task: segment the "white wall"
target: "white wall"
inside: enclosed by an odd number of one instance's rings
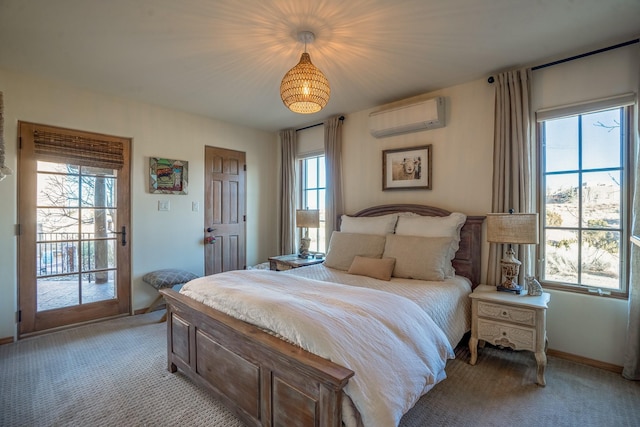
[[[446,103],[446,126],[442,128],[377,139],[370,135],[368,128],[368,114],[378,108],[350,114],[344,124],[343,149],[345,184],[345,208],[349,213],[376,204],[403,203],[416,203],[432,205],[473,215],[485,214],[491,206],[491,187],[493,160],[493,113],[494,103],[493,88],[484,81],[474,81],[410,99],[404,102],[443,96]],[[432,190],[392,190],[382,191],[382,150],[420,146],[432,143]]]
[[[483,215],[490,211],[493,158],[494,89],[483,79],[405,100],[401,103],[442,96],[446,99],[446,126],[442,128],[377,139],[370,135],[368,128],[368,115],[377,108],[346,115],[343,130],[343,160],[345,211],[350,214],[372,205],[404,203],[425,204],[473,215]],[[432,143],[432,190],[392,190],[382,191],[382,150],[420,146]],[[484,250],[483,273],[485,277],[487,251]]]
[[[17,216],[17,160],[16,145],[18,120],[133,138],[132,161],[132,297],[134,310],[148,306],[157,293],[142,281],[141,277],[149,271],[170,267],[183,268],[202,275],[204,271],[203,234],[204,224],[204,145],[245,151],[247,161],[247,265],[266,261],[277,250],[276,213],[272,207],[277,195],[275,166],[277,162],[277,139],[275,134],[253,130],[198,116],[82,90],[69,86],[0,70],[0,89],[4,94],[4,121],[7,165],[15,172],[0,183],[0,199],[2,203],[0,224],[0,338],[14,336],[17,305],[16,252],[17,239],[14,233]],[[189,195],[162,195],[148,193],[148,169],[150,156],[189,160]],[[158,200],[170,200],[170,212],[157,211]],[[199,202],[200,212],[192,212],[192,201]]]

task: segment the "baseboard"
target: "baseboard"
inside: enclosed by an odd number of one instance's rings
[[[549,356],[555,357],[577,363],[619,374],[622,374],[623,367],[605,362],[600,361],[552,349],[547,349],[546,354]],[[464,348],[468,347],[468,340],[470,336],[470,331],[463,336],[463,337],[457,347]]]
[[[608,363],[591,359],[584,357],[552,349],[547,349],[547,355],[570,361],[616,373],[621,374],[623,370],[623,367]]]
[[[139,308],[141,309],[134,310],[133,314],[136,315],[144,314],[148,312],[149,307],[145,308]],[[160,304],[153,308],[155,309],[151,310],[154,311],[167,308],[166,307],[166,304]]]
[[[0,345],[10,344],[14,342],[14,338],[12,337],[6,337],[4,338],[0,338]]]
[[[124,315],[119,315],[115,316],[105,319],[98,319],[80,323],[50,329],[33,333],[27,334],[22,335],[22,338],[26,338],[66,329],[87,324],[94,323],[115,318],[127,316],[126,314]],[[0,345],[10,344],[14,342],[14,337],[6,337],[4,338],[0,338]],[[140,308],[142,309],[135,310],[133,314],[135,315],[144,314],[147,312],[148,308]],[[161,304],[156,307],[153,311],[166,308],[166,304]]]

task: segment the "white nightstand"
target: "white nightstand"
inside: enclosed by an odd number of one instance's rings
[[[546,292],[539,296],[517,295],[505,292],[497,292],[495,286],[479,285],[470,296],[472,300],[472,328],[469,346],[471,354],[470,364],[475,365],[477,358],[477,352],[478,342],[488,342],[492,344],[511,348],[515,350],[525,350],[534,352],[537,363],[537,383],[542,386],[546,385],[544,374],[547,362],[546,355],[546,309],[551,296]]]
[[[292,254],[288,255],[278,256],[269,257],[270,270],[280,271],[284,271],[296,268],[318,264],[323,263],[325,259],[324,257],[320,258],[313,257],[305,258],[301,258],[296,254]]]

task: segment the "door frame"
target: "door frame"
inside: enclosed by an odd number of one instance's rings
[[[119,316],[131,314],[132,301],[131,282],[131,178],[131,138],[120,137],[33,123],[18,121],[18,209],[17,270],[18,314],[18,338],[24,337],[74,325]],[[124,166],[117,174],[118,185],[116,195],[117,218],[114,230],[119,230],[126,226],[126,244],[122,247],[120,237],[116,236],[117,248],[116,298],[112,299],[39,312],[37,308],[37,280],[36,271],[35,238],[37,231],[36,196],[37,198],[37,155],[34,150],[33,133],[36,129],[56,132],[79,137],[91,137],[109,141],[120,141],[123,145]]]

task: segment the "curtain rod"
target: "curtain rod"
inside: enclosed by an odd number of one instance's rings
[[[631,40],[611,46],[595,50],[563,59],[532,67],[531,70],[533,71],[556,65],[597,54],[638,43],[640,39],[636,37],[636,39]],[[490,76],[488,79],[488,83],[493,83],[495,80],[494,76]]]
[[[600,53],[638,43],[640,40],[639,38],[607,47],[588,52],[583,54],[576,55],[571,57],[532,67],[532,71],[567,62]]]
[[[325,124],[323,123],[325,122],[322,122],[318,123],[304,127],[295,130],[298,131],[304,130],[318,126]],[[345,117],[344,116],[340,116],[339,119],[340,121],[344,121]]]

